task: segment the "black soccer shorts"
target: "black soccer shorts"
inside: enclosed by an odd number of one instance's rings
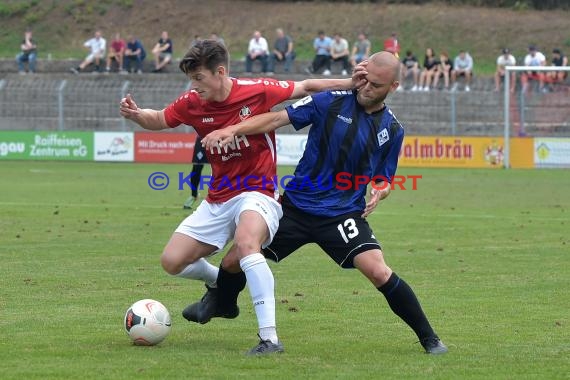
[[[271,244],[264,249],[264,255],[269,259],[279,262],[304,245],[310,243],[317,243],[341,268],[354,268],[353,259],[358,254],[371,249],[381,249],[380,243],[376,239],[367,221],[361,216],[361,212],[350,213],[335,217],[318,216],[306,213],[292,204],[285,194],[282,200],[283,216],[280,220],[278,230]]]

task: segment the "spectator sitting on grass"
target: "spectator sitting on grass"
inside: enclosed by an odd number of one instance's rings
[[[537,50],[536,46],[530,45],[528,49],[528,53],[524,59],[524,66],[534,66],[538,67],[546,65],[546,60],[545,56],[541,52]],[[528,90],[528,80],[538,80],[539,84],[539,91],[544,91],[544,79],[545,77],[544,72],[538,71],[527,71],[521,73],[521,80],[522,90],[525,94]]]
[[[314,39],[313,43],[313,47],[315,52],[315,56],[313,60],[312,65],[305,70],[310,74],[317,73],[324,67],[323,75],[331,75],[331,49],[332,39],[326,35],[322,30],[318,32],[318,36]]]
[[[360,32],[358,35],[357,40],[354,44],[351,54],[351,65],[354,66],[366,59],[370,56],[371,47],[371,43],[364,32]]]
[[[284,71],[289,74],[291,67],[292,63],[296,56],[293,46],[294,46],[292,38],[284,33],[283,29],[279,28],[276,31],[276,38],[273,49],[272,53],[269,57],[269,66],[268,70],[270,74],[274,72],[275,62],[285,62],[284,67]]]
[[[342,62],[342,70],[341,75],[346,76],[351,69],[349,61],[350,54],[349,49],[349,45],[346,39],[344,39],[340,33],[335,33],[331,45],[331,57],[333,62]]]
[[[446,51],[441,51],[440,56],[438,70],[433,79],[433,88],[437,88],[440,76],[444,78],[444,90],[449,90],[450,78],[453,72],[453,64]]]
[[[21,46],[21,52],[17,56],[16,60],[18,65],[18,70],[20,74],[25,74],[24,63],[27,62],[28,64],[28,70],[31,74],[35,72],[35,68],[37,53],[37,46],[35,42],[32,37],[32,30],[26,30],[24,36]]]
[[[94,37],[86,41],[83,46],[90,50],[89,54],[79,66],[71,69],[74,74],[77,74],[88,66],[94,63],[96,72],[99,72],[101,68],[100,66],[104,59],[106,50],[106,40],[102,36],[101,30],[96,30]]]
[[[110,72],[113,61],[117,62],[118,67],[118,71],[123,71],[123,64],[124,56],[126,45],[125,41],[120,37],[120,33],[116,33],[111,43],[111,47],[107,55],[106,72]]]
[[[418,89],[420,69],[419,68],[419,63],[417,59],[411,50],[408,50],[405,57],[402,59],[401,72],[400,85],[397,89],[403,89],[403,84],[405,80],[410,74],[413,75],[413,86],[410,91],[417,91]]]
[[[142,74],[142,65],[144,60],[146,56],[146,52],[141,42],[132,35],[129,35],[127,43],[127,48],[125,52],[125,70],[130,73],[131,69],[131,63],[135,61],[135,69],[138,74]]]
[[[253,62],[257,60],[261,62],[262,66],[261,73],[267,73],[268,69],[268,63],[269,53],[267,40],[263,37],[260,31],[255,31],[252,38],[250,40],[248,46],[248,50],[246,56],[246,72],[251,76],[252,70]]]
[[[516,58],[511,54],[509,48],[504,48],[501,55],[497,58],[496,65],[497,65],[495,75],[495,90],[497,93],[500,89],[500,85],[501,79],[504,79],[506,72],[505,68],[508,66],[516,66]],[[510,76],[510,91],[514,93],[516,82],[516,75],[514,71],[511,71]]]
[[[462,50],[456,58],[455,58],[453,67],[452,76],[452,80],[454,83],[454,89],[458,88],[457,87],[457,83],[456,81],[459,76],[464,76],[466,80],[464,90],[469,93],[470,89],[470,85],[473,71],[473,60],[469,53],[463,50]]]
[[[562,53],[560,49],[554,48],[552,52],[551,66],[561,67],[568,66],[568,58]],[[562,82],[566,79],[568,71],[551,71],[546,73],[546,79],[549,83]]]
[[[432,48],[426,48],[423,66],[420,76],[419,84],[420,90],[425,91],[430,91],[431,82],[434,77],[438,74],[439,64],[434,51]]]
[[[152,50],[153,56],[154,54],[155,66],[152,72],[160,72],[167,64],[171,62],[173,51],[173,46],[172,41],[169,37],[167,31],[163,31],[160,38]]]

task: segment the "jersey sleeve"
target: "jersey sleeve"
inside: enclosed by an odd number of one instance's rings
[[[266,105],[270,108],[289,99],[293,92],[295,85],[293,81],[278,81],[271,79],[264,80],[264,85],[268,86],[266,92]]]
[[[188,112],[190,93],[185,93],[178,98],[164,109],[164,114],[166,123],[170,128],[174,128],[184,123],[187,118]]]
[[[378,169],[374,175],[377,176],[381,176],[381,178],[386,178],[391,183],[395,175],[397,167],[399,155],[402,146],[404,135],[404,130],[398,123],[396,133],[394,133],[393,140],[391,137],[391,143],[388,151],[380,165],[379,164]]]
[[[301,99],[285,108],[286,110],[290,121],[295,130],[299,130],[313,123],[314,116],[318,114],[318,105],[328,99],[328,93],[317,93]]]

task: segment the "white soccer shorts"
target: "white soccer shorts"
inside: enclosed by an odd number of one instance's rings
[[[262,244],[263,249],[270,244],[277,231],[279,224],[279,220],[283,215],[280,203],[268,196],[256,191],[242,193],[235,197],[223,203],[208,203],[206,200],[202,201],[195,211],[185,219],[181,223],[175,231],[191,237],[201,242],[216,246],[218,249],[215,253],[220,252],[229,241],[233,239],[238,221],[241,213],[247,210],[255,211],[263,217],[268,227],[270,236],[267,241]]]

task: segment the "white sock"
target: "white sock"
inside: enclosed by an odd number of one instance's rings
[[[273,275],[268,265],[264,256],[260,253],[255,253],[245,257],[240,260],[240,266],[245,274],[249,291],[253,302],[254,308],[258,321],[259,331],[261,339],[266,340],[270,340],[274,343],[278,343],[278,339],[276,331],[275,312],[274,280]]]
[[[191,264],[190,264],[179,273],[175,276],[190,279],[201,280],[211,287],[216,287],[216,282],[218,274],[219,268],[211,264],[203,258],[202,258]]]
[[[276,344],[278,343],[278,339],[276,331],[276,327],[266,327],[264,328],[260,328],[259,331],[259,335],[262,341],[263,340],[270,340],[274,343]]]

